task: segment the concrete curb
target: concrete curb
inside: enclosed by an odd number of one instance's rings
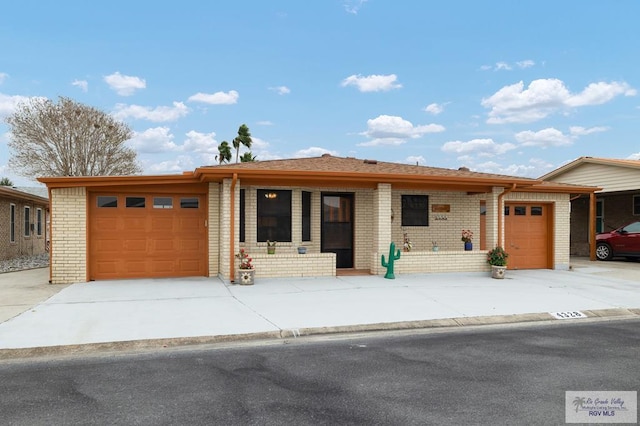
[[[398,330],[445,328],[457,328],[473,326],[557,321],[566,321],[577,322],[581,319],[559,320],[549,313],[530,313],[522,314],[468,317],[369,324],[295,329],[230,335],[152,339],[129,341],[97,343],[12,349],[0,349],[0,360],[43,357],[48,356],[65,356],[91,354],[101,352],[128,351],[171,348],[185,346],[245,341],[295,338],[303,336],[322,335]],[[586,310],[580,311],[590,319],[628,319],[640,317],[640,309],[611,308],[596,310]]]

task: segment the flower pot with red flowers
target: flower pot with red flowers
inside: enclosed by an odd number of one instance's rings
[[[461,237],[461,241],[465,242],[464,243],[464,249],[465,251],[469,251],[473,250],[472,240],[473,236],[473,232],[472,231],[467,229],[468,230],[462,230]]]
[[[242,285],[253,285],[255,277],[255,271],[254,267],[252,263],[252,259],[244,249],[243,247],[235,256],[240,261],[238,267],[236,271],[235,283]]]

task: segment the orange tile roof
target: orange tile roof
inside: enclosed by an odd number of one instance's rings
[[[295,171],[324,172],[339,173],[343,172],[352,173],[387,175],[426,176],[459,177],[466,178],[478,177],[493,179],[504,179],[511,180],[515,179],[535,183],[536,179],[523,178],[505,175],[476,172],[471,171],[465,168],[452,169],[379,161],[375,160],[359,159],[352,157],[338,157],[325,154],[320,157],[300,158],[237,163],[230,163],[221,165],[205,166],[198,169],[203,171],[207,169],[216,170],[229,170],[233,171],[252,170]]]
[[[423,190],[424,189],[475,192],[490,192],[492,187],[512,188],[515,184],[518,190],[541,192],[584,193],[592,192],[598,188],[576,186],[559,183],[544,183],[536,179],[470,171],[466,168],[452,169],[359,159],[351,157],[337,157],[326,154],[319,157],[288,159],[226,164],[200,167],[192,172],[186,172],[180,175],[81,177],[56,177],[38,178],[40,182],[46,183],[49,188],[60,187],[136,185],[181,184],[194,184],[208,182],[220,182],[224,179],[237,177],[245,185],[295,186],[349,188],[347,187],[376,188],[379,183],[390,183],[395,188]]]

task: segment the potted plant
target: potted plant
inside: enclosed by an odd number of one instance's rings
[[[307,247],[303,246],[300,246],[297,248],[298,254],[306,254],[307,250]]]
[[[240,260],[240,263],[236,272],[236,282],[242,285],[254,285],[255,271],[254,267],[252,263],[252,258],[245,252],[244,247],[234,256]]]
[[[468,230],[462,230],[461,236],[461,240],[465,243],[464,247],[465,251],[470,251],[473,249],[472,240],[473,236],[473,232],[472,231],[467,229]]]
[[[432,251],[435,252],[439,251],[439,247],[437,241],[432,241]]]
[[[267,253],[270,254],[275,254],[276,246],[277,242],[275,241],[273,241],[267,240]]]
[[[508,254],[502,247],[497,246],[493,249],[487,252],[487,262],[491,267],[491,274],[492,278],[500,279],[504,278],[506,270]]]
[[[410,252],[412,249],[412,243],[409,237],[408,238],[408,233],[405,232],[403,235],[404,239],[403,246],[403,251],[406,252]]]

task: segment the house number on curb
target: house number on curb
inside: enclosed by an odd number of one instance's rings
[[[581,312],[579,311],[567,311],[565,312],[554,312],[550,313],[554,318],[559,319],[572,319],[583,318],[587,318],[587,316]]]

